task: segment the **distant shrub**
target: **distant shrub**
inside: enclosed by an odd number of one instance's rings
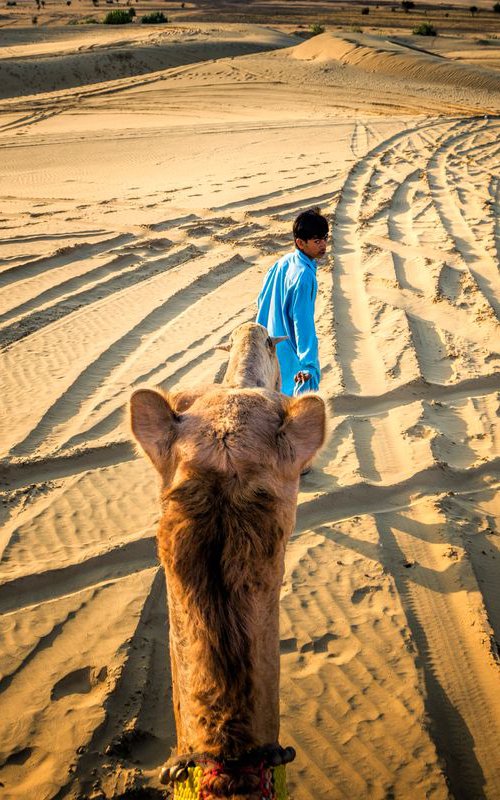
[[[413,35],[426,36],[438,36],[437,30],[433,26],[433,25],[427,22],[424,22],[419,25],[412,30]]]
[[[154,12],[149,14],[148,14],[141,17],[141,24],[161,24],[168,23],[168,18],[161,12]]]
[[[363,7],[361,10],[361,14],[364,15],[369,15],[370,11],[369,7]]]
[[[317,23],[310,25],[309,29],[310,33],[314,36],[321,34],[325,32],[325,28],[324,25]]]
[[[32,19],[32,24],[35,25],[38,23],[38,18],[37,16],[33,16]]]
[[[117,25],[126,24],[132,21],[130,16],[128,12],[120,9],[115,9],[115,10],[108,12],[103,20],[104,24]]]
[[[401,6],[405,12],[408,12],[415,7],[415,3],[411,0],[402,0],[401,5]]]
[[[17,4],[16,0],[7,0],[6,5],[8,7],[15,7]]]
[[[472,16],[473,16],[479,12],[479,10],[477,6],[473,5],[469,7],[469,10]]]
[[[136,16],[136,13],[134,8],[131,7],[127,9],[127,11],[128,15],[132,18]]]
[[[493,6],[493,12],[496,13],[500,13],[500,2],[496,2]]]
[[[363,33],[363,29],[359,26],[353,25],[350,30],[355,33]]]

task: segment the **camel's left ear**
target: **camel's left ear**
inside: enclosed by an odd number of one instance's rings
[[[289,339],[289,335],[284,335],[286,336],[272,337],[268,337],[268,338],[270,342],[273,347],[276,347],[277,344],[281,342]]]
[[[162,471],[176,437],[179,422],[179,418],[164,396],[156,391],[145,389],[134,391],[130,401],[131,426],[134,437],[151,460],[158,471]]]
[[[314,395],[305,395],[293,399],[288,407],[285,423],[285,433],[295,453],[295,460],[299,466],[302,466],[313,457],[323,444],[326,432],[326,418],[325,405],[322,399]]]

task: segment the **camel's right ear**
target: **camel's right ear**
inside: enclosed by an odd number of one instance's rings
[[[307,394],[292,399],[288,408],[283,428],[287,438],[292,445],[297,465],[301,468],[313,457],[323,444],[326,431],[326,412],[323,400],[315,395]]]
[[[231,345],[228,343],[224,344],[219,344],[215,346],[215,349],[222,350],[226,352],[230,352],[231,348]]]
[[[179,419],[168,403],[165,397],[158,392],[146,389],[142,389],[134,392],[130,400],[131,426],[134,437],[159,471],[161,471],[172,445],[176,438]]]

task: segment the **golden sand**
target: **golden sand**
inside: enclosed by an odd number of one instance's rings
[[[140,384],[170,386],[218,379],[226,356],[214,347],[241,322],[255,318],[255,300],[268,266],[291,246],[290,225],[300,209],[319,204],[333,225],[327,260],[320,268],[317,319],[323,374],[321,389],[332,419],[327,444],[301,487],[296,532],[289,547],[282,599],[282,741],[297,748],[297,761],[287,770],[294,800],[410,800],[500,797],[499,584],[500,553],[498,532],[500,340],[499,327],[500,94],[499,47],[456,36],[423,43],[417,37],[330,31],[305,42],[273,26],[186,23],[162,28],[83,26],[37,29],[3,28],[0,52],[0,311],[2,502],[0,613],[0,794],[6,800],[121,797],[129,788],[159,789],[157,770],[174,743],[163,580],[155,554],[156,484],[152,469],[132,451],[124,415],[129,393]]]

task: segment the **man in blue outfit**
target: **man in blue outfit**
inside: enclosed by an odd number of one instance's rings
[[[315,208],[302,212],[293,223],[293,233],[296,249],[278,260],[267,273],[258,300],[258,312],[256,321],[264,326],[272,337],[287,336],[286,340],[277,345],[277,354],[280,366],[283,393],[292,396],[296,387],[296,393],[319,389],[320,369],[318,353],[318,342],[315,329],[314,312],[317,290],[316,261],[325,255],[329,228],[327,219]]]

